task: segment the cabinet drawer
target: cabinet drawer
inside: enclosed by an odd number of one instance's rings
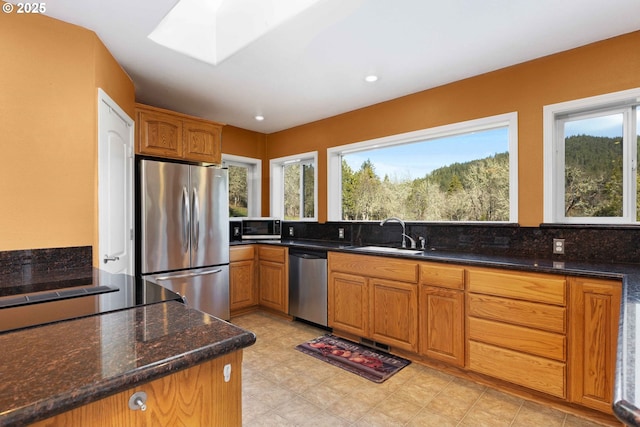
[[[542,304],[478,294],[468,294],[468,315],[488,319],[506,322],[523,326],[530,327],[563,334],[566,332],[566,308],[557,306]]]
[[[329,252],[329,267],[330,271],[338,271],[347,273],[356,274],[368,277],[386,279],[414,283],[418,283],[418,264],[415,262],[388,257],[345,254],[343,253]]]
[[[560,361],[566,361],[566,337],[562,335],[538,330],[481,319],[470,317],[468,325],[468,334],[469,339],[479,341],[530,354],[554,359]]]
[[[468,352],[469,361],[468,367],[474,371],[488,375],[562,398],[566,398],[566,364],[548,359],[469,340]]]
[[[430,285],[455,289],[464,289],[464,268],[458,267],[445,266],[437,264],[427,263],[420,263],[419,265],[420,283]]]
[[[469,291],[472,292],[518,299],[566,306],[566,279],[562,276],[522,273],[507,273],[499,270],[485,269],[468,269],[467,286]]]
[[[236,246],[230,247],[230,262],[240,261],[245,260],[253,260],[255,253],[254,247],[249,245],[245,245],[241,246]]]
[[[287,252],[287,247],[277,247],[263,246],[259,246],[258,250],[259,252],[259,259],[262,260],[275,262],[280,263],[285,263],[285,260]]]

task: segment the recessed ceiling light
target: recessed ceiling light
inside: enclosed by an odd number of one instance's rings
[[[378,76],[374,75],[369,75],[364,78],[365,81],[370,83],[374,82],[378,80]]]
[[[263,121],[264,120],[264,116],[260,115],[256,115],[255,118],[255,120],[259,121]]]

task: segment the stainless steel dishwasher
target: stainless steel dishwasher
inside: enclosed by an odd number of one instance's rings
[[[298,248],[289,248],[289,314],[294,317],[327,327],[328,323],[327,318],[327,252],[323,250],[318,250]]]

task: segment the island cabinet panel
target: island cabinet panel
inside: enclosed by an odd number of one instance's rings
[[[467,336],[466,364],[469,369],[562,398],[567,398],[567,281],[564,276],[560,276],[474,267],[467,270],[466,320]]]
[[[370,312],[371,338],[376,341],[383,342],[395,347],[414,352],[418,352],[418,288],[416,284],[373,278],[369,279],[371,308]]]
[[[288,249],[285,247],[280,247],[258,246],[258,277],[260,290],[259,291],[259,305],[284,314],[288,314],[289,304],[288,279]]]
[[[136,104],[136,123],[137,131],[136,154],[216,164],[221,164],[221,142],[222,124],[162,109],[141,104]]]
[[[255,279],[255,251],[253,246],[247,245],[230,248],[230,308],[232,316],[236,313],[253,307],[257,307],[258,303],[257,283]]]
[[[464,307],[465,268],[458,266],[450,266],[431,263],[420,263],[419,268],[420,273],[419,284],[419,353],[423,355],[450,363],[457,366],[464,366],[465,359],[464,354],[465,350],[464,339],[465,334]]]
[[[52,427],[56,426],[75,427],[97,426],[108,427],[197,426],[242,426],[241,371],[242,351],[237,351],[130,389],[35,423],[35,427]],[[129,409],[129,399],[135,392],[143,392],[147,393],[146,411]],[[223,371],[226,364],[231,366],[229,381],[225,381]]]
[[[570,334],[571,340],[570,401],[611,414],[615,371],[621,287],[621,281],[583,278],[570,278],[571,298],[571,326]]]

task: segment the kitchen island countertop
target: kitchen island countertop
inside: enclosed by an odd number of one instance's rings
[[[0,425],[23,425],[38,421],[124,390],[252,345],[257,337],[252,333],[175,301],[169,301],[35,327],[0,334]]]

